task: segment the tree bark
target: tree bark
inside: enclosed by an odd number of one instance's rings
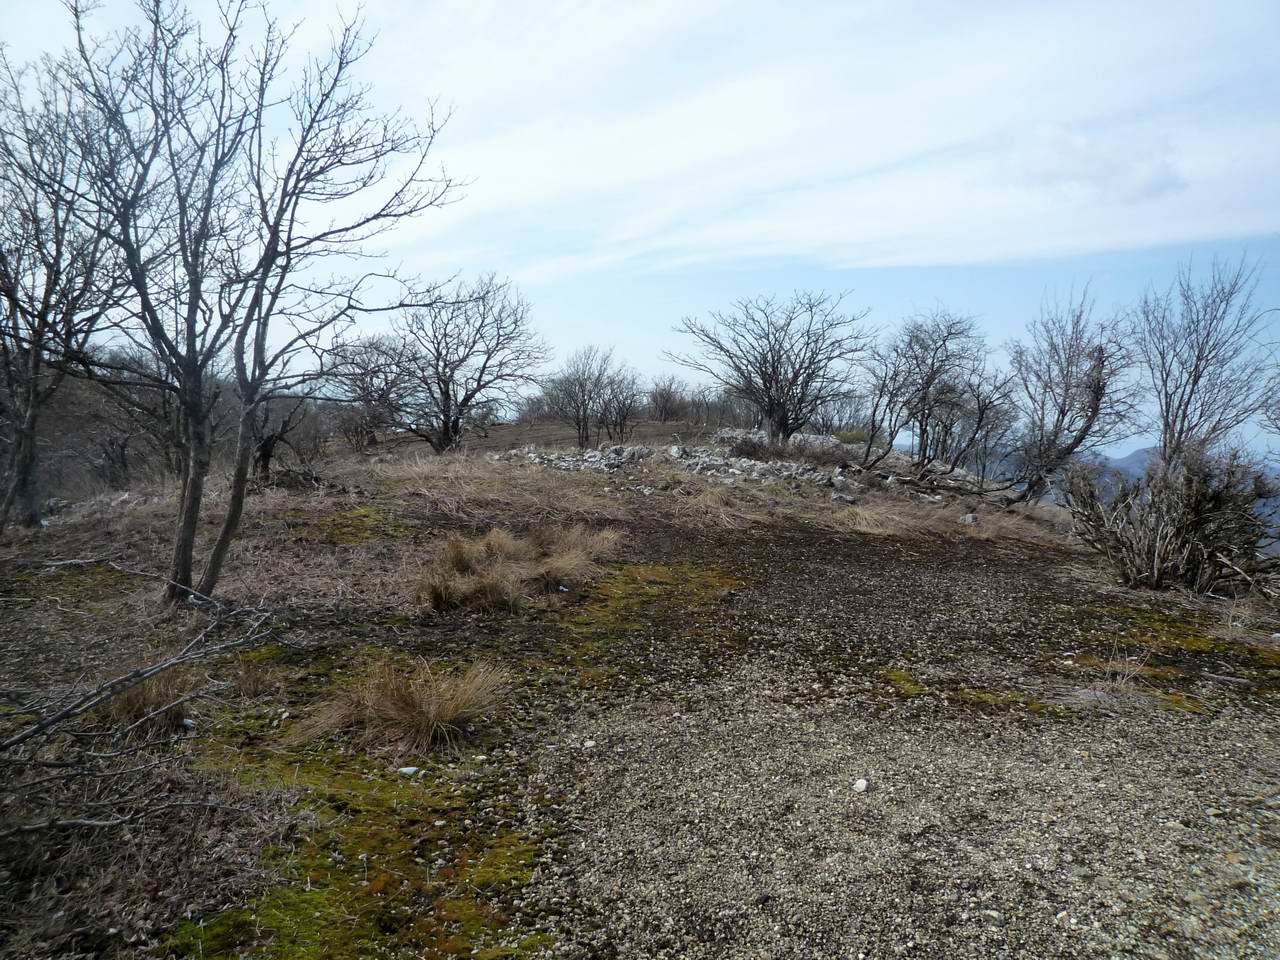
[[[0,531],[4,528],[10,515],[18,526],[29,528],[39,527],[41,520],[38,474],[38,455],[36,417],[32,409],[15,433],[10,478],[0,509]]]
[[[237,442],[236,456],[232,478],[227,512],[201,577],[198,590],[203,596],[213,596],[221,571],[242,517],[254,447],[253,430],[254,411],[250,409],[241,417]]]
[[[178,521],[168,582],[164,592],[165,601],[176,604],[190,597],[193,580],[193,562],[195,539],[202,503],[205,484],[211,463],[211,447],[208,424],[192,416],[187,423],[188,439]]]

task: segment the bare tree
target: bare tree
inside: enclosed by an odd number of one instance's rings
[[[311,412],[311,405],[308,400],[302,398],[293,400],[262,403],[255,412],[253,470],[258,480],[265,482],[271,480],[271,469],[277,450],[281,445],[290,446],[289,437],[300,429]]]
[[[696,424],[706,427],[759,428],[761,421],[759,409],[750,401],[738,396],[719,384],[703,384],[690,392],[689,407],[691,420]]]
[[[848,390],[852,361],[865,350],[869,337],[858,325],[867,312],[848,314],[841,312],[842,296],[798,292],[785,302],[769,297],[739,300],[726,312],[712,311],[709,322],[686,317],[677,329],[691,336],[700,349],[700,356],[668,355],[676,362],[707,376],[734,394],[759,407],[771,440],[788,439],[812,417],[820,405]]]
[[[874,346],[858,362],[861,383],[866,397],[865,434],[862,458],[862,467],[869,469],[888,456],[898,435],[905,427],[911,415],[914,392],[910,366],[902,337],[896,336],[888,342]]]
[[[74,99],[59,64],[49,59],[26,71],[15,70],[0,51],[0,207],[5,212],[0,222],[0,422],[7,462],[0,497],[0,531],[12,513],[20,526],[37,527],[41,520],[38,474],[41,413],[60,387],[66,373],[65,358],[83,351],[105,314],[117,303],[118,277],[113,251],[103,239],[101,212],[92,209],[79,195],[84,186],[84,162],[73,148]]]
[[[1014,440],[1020,425],[1020,416],[1017,407],[1007,392],[999,397],[984,418],[974,437],[972,445],[961,463],[977,477],[979,485],[984,488],[992,481],[1006,483],[1014,452]]]
[[[288,38],[266,14],[251,28],[249,0],[228,2],[213,43],[196,29],[185,10],[166,0],[145,0],[143,26],[106,48],[90,39],[83,6],[72,0],[78,43],[76,83],[88,117],[79,127],[76,146],[87,162],[88,196],[108,225],[105,234],[123,258],[137,310],[122,332],[160,357],[167,374],[153,386],[174,392],[181,411],[185,466],[167,595],[171,601],[189,596],[194,580],[194,544],[211,457],[209,381],[214,363],[227,356],[241,413],[228,508],[195,592],[211,595],[239,524],[255,444],[254,427],[257,408],[274,398],[303,393],[323,374],[322,366],[309,362],[335,330],[360,313],[401,307],[420,298],[391,275],[360,271],[351,276],[330,274],[334,261],[363,257],[365,242],[446,199],[450,181],[429,173],[426,165],[437,127],[420,130],[399,115],[378,116],[351,73],[367,52],[357,23],[344,21],[329,52],[310,59],[286,92],[280,75]]]
[[[612,351],[590,346],[573,353],[561,368],[544,383],[543,390],[547,408],[558,419],[574,427],[578,446],[583,449],[590,445],[592,428],[598,424],[601,401],[610,378],[615,372]]]
[[[597,422],[610,440],[625,442],[631,434],[644,406],[645,394],[640,378],[636,371],[628,366],[622,365],[610,372],[603,382],[597,409]]]
[[[1274,311],[1256,309],[1254,302],[1257,280],[1257,268],[1243,259],[1232,266],[1215,259],[1206,280],[1196,281],[1190,263],[1180,266],[1175,283],[1163,293],[1149,291],[1142,299],[1131,317],[1132,345],[1154,400],[1154,413],[1149,424],[1157,436],[1161,461],[1171,464],[1190,451],[1220,444],[1235,430],[1265,412],[1274,375],[1269,358],[1259,339],[1268,315]]]
[[[687,385],[677,377],[669,375],[653,380],[648,392],[649,416],[661,423],[681,419],[688,414],[689,399]]]
[[[990,367],[984,360],[954,387],[954,397],[942,407],[942,415],[935,414],[935,422],[931,432],[932,449],[927,463],[945,463],[944,473],[952,473],[969,458],[980,441],[991,442],[991,431],[996,428],[1009,409],[1011,376],[1004,372]]]
[[[815,432],[826,435],[862,430],[866,416],[862,396],[851,390],[843,394],[832,397],[817,407],[807,426]]]
[[[528,303],[506,282],[489,275],[443,296],[438,302],[414,311],[393,326],[398,340],[393,350],[397,382],[389,397],[393,421],[402,429],[427,441],[438,454],[455,447],[470,429],[485,425],[501,409],[512,406],[520,388],[534,381],[536,369],[548,360],[548,350],[530,327]]]
[[[404,365],[401,360],[401,342],[394,336],[384,334],[366,336],[334,345],[329,352],[327,388],[329,397],[337,404],[337,428],[354,451],[361,451],[376,444],[379,436],[393,429],[395,408],[403,391]]]
[[[1094,304],[1086,287],[1077,298],[1074,294],[1064,303],[1044,304],[1038,319],[1029,326],[1027,341],[1010,345],[1014,400],[1021,417],[1021,429],[1016,444],[1014,479],[1022,485],[1017,500],[1035,500],[1044,494],[1052,477],[1063,469],[1072,458],[1131,434],[1134,410],[1133,389],[1126,382],[1132,359],[1116,320],[1094,320]]]
[[[979,392],[976,385],[983,379],[986,345],[973,318],[954,314],[943,307],[908,320],[899,335],[898,351],[902,361],[908,407],[908,419],[913,435],[916,469],[922,472],[939,458],[948,458],[954,451],[950,431],[963,419],[966,403]]]

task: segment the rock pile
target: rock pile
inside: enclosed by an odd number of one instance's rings
[[[633,472],[645,462],[660,456],[664,463],[697,475],[714,478],[730,485],[740,480],[760,482],[799,482],[831,489],[834,502],[856,503],[855,495],[865,487],[854,477],[860,472],[857,467],[840,465],[833,468],[826,468],[799,461],[763,461],[725,455],[721,449],[703,446],[695,447],[673,444],[661,456],[648,446],[606,445],[597,449],[578,452],[555,451],[529,447],[490,455],[491,459],[502,461],[521,461],[567,471]],[[725,430],[712,439],[717,441]]]

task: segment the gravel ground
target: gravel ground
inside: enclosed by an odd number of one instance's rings
[[[565,862],[537,880],[545,899],[566,902],[559,953],[566,956],[677,957],[1013,957],[1280,958],[1280,760],[1274,716],[1223,712],[1212,720],[1160,710],[1069,720],[962,711],[923,722],[911,709],[871,707],[857,691],[804,701],[811,682],[802,663],[793,669],[773,660],[743,666],[691,695],[675,687],[621,704],[567,729],[543,756],[540,777],[551,788],[571,785],[564,803],[576,835]]]
[[[672,526],[660,517],[634,521],[610,578],[536,615],[486,621],[463,618],[365,622],[361,610],[303,611],[293,631],[334,655],[364,637],[430,658],[485,658],[512,665],[521,678],[521,707],[508,744],[476,758],[518,778],[522,817],[495,826],[539,839],[534,879],[493,896],[493,935],[522,955],[525,934],[554,926],[552,955],[573,958],[968,958],[1280,958],[1280,659],[1260,646],[1279,627],[1274,617],[1231,642],[1176,596],[1132,593],[1109,584],[1095,561],[1054,541],[839,534],[798,522],[737,530],[704,523]],[[139,615],[124,583],[103,569],[34,566],[0,592],[0,688],[65,683],[126,661],[169,627]],[[68,526],[48,546],[55,558],[104,555],[103,532]],[[316,695],[306,684],[270,707],[295,710]],[[427,505],[398,503],[396,516],[433,524]],[[487,822],[484,803],[454,812],[467,828]],[[131,538],[153,552],[145,567],[162,564],[162,540]],[[1148,673],[1116,679],[1116,660]],[[476,793],[490,807],[507,798]]]

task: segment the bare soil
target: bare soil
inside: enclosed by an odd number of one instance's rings
[[[580,495],[624,534],[624,549],[602,578],[512,615],[423,614],[406,605],[398,578],[450,530],[523,529],[530,519],[456,490],[368,475],[359,494],[264,495],[251,510],[226,588],[277,609],[277,642],[254,657],[255,681],[202,702],[196,713],[202,738],[186,761],[205,780],[221,777],[245,816],[220,822],[217,835],[147,831],[146,870],[181,887],[140,907],[128,875],[87,866],[69,883],[53,884],[49,862],[0,872],[7,913],[24,921],[0,926],[10,956],[361,957],[1278,957],[1280,950],[1280,653],[1269,638],[1280,626],[1266,609],[1229,622],[1216,606],[1115,588],[1089,555],[1049,537],[974,538],[963,531],[857,534],[816,523],[818,500],[791,515],[784,491],[771,515],[733,522],[695,521],[671,504],[676,490],[640,493],[623,478],[536,473],[566,499]],[[0,551],[0,688],[31,689],[97,677],[163,643],[172,624],[148,605],[155,583],[131,572],[162,569],[168,505],[159,503],[71,519]],[[474,732],[461,753],[408,757],[364,750],[339,738],[307,746],[288,743],[289,726],[379,650],[459,664],[486,658],[519,678],[510,710]],[[245,664],[214,665],[214,679],[231,679]],[[325,576],[302,577],[309,556]]]

